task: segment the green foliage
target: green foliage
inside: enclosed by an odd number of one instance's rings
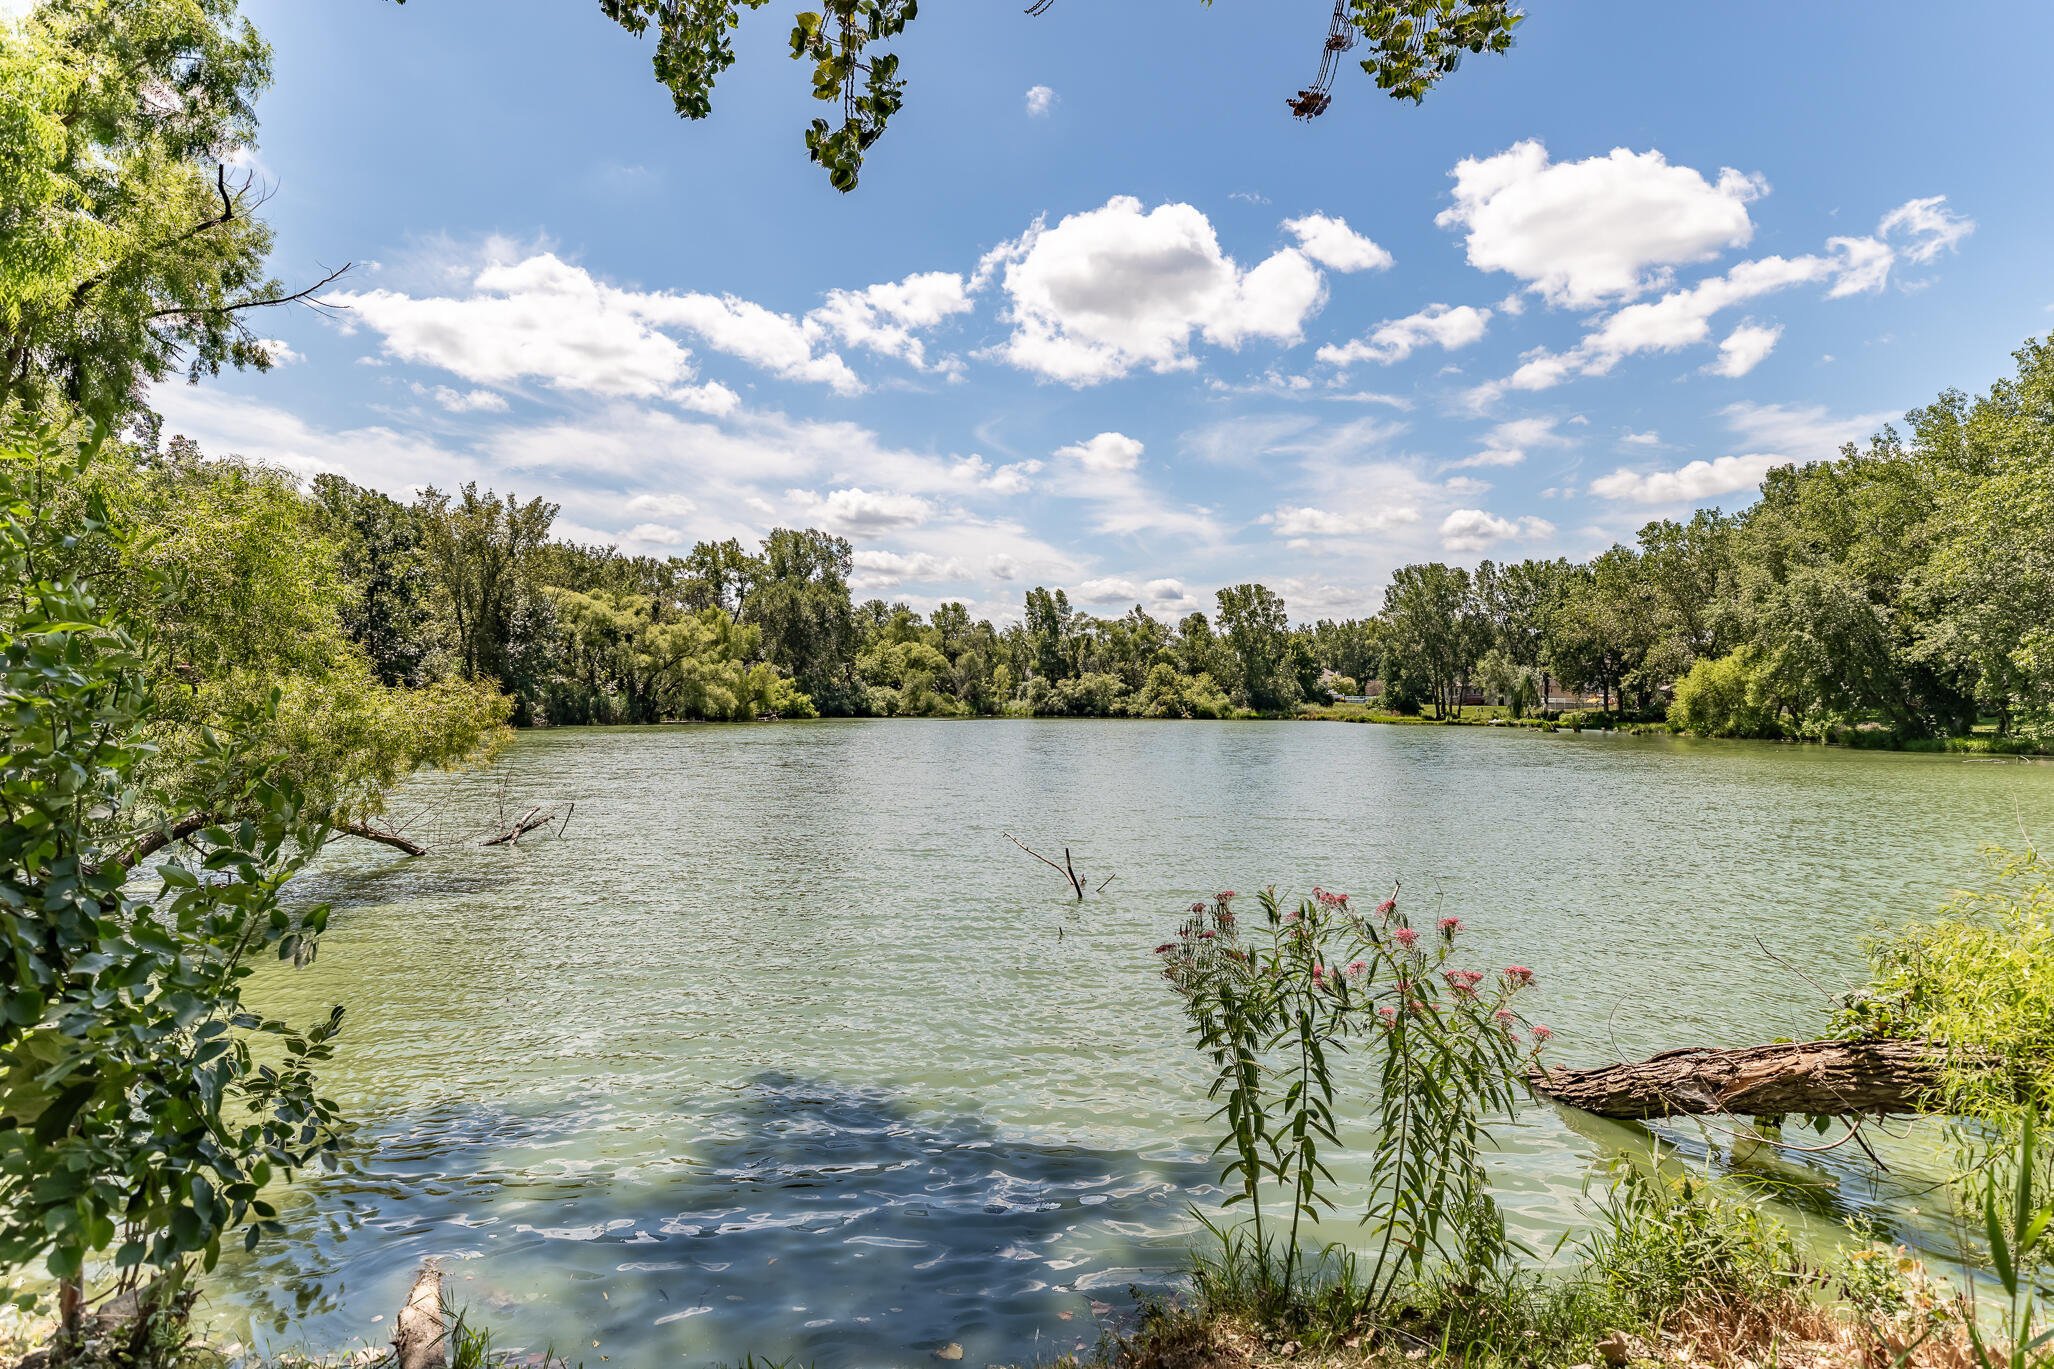
[[[1841,1036],[1919,1039],[1936,1042],[1948,1055],[1940,1104],[1950,1113],[1987,1122],[2015,1137],[2027,1115],[2048,1116],[2054,1096],[2054,909],[2054,869],[2030,847],[2021,855],[1992,850],[1993,880],[1987,888],[1959,893],[1932,922],[1918,922],[1870,943],[1871,981],[1836,1011],[1833,1030]]]
[[[1646,1323],[1659,1324],[1667,1315],[1686,1307],[1739,1309],[1797,1298],[1802,1265],[1792,1232],[1763,1209],[1761,1200],[1723,1189],[1702,1176],[1664,1174],[1659,1151],[1650,1167],[1624,1158],[1614,1164],[1611,1185],[1599,1204],[1598,1219],[1584,1244],[1585,1267],[1602,1284],[1611,1301]]]
[[[1229,691],[1239,705],[1262,712],[1275,712],[1294,705],[1301,697],[1300,683],[1291,648],[1292,640],[1283,600],[1262,584],[1242,584],[1217,591],[1219,635],[1227,653]],[[1309,653],[1304,657],[1308,666],[1313,664]]]
[[[1248,1242],[1261,1278],[1277,1272],[1264,1297],[1286,1305],[1298,1296],[1300,1222],[1333,1207],[1322,1151],[1342,1144],[1334,1109],[1347,1056],[1367,1057],[1362,1072],[1375,1080],[1376,1122],[1370,1145],[1370,1195],[1365,1216],[1374,1249],[1363,1286],[1364,1311],[1378,1314],[1434,1260],[1468,1272],[1496,1267],[1508,1246],[1480,1160],[1486,1117],[1510,1114],[1523,1088],[1523,1065],[1549,1034],[1535,1027],[1529,1048],[1510,1000],[1532,981],[1522,966],[1491,976],[1446,965],[1462,925],[1450,917],[1426,934],[1411,927],[1392,896],[1366,915],[1351,910],[1349,897],[1315,889],[1312,897],[1287,911],[1270,889],[1258,896],[1261,923],[1244,931],[1232,909],[1233,892],[1194,906],[1174,939],[1158,947],[1166,977],[1182,996],[1197,1047],[1211,1063],[1224,1133],[1214,1151],[1228,1156],[1220,1181],[1250,1213]],[[1264,1229],[1264,1186],[1282,1185],[1291,1214],[1282,1232]]]
[[[225,365],[267,368],[271,360],[249,325],[250,311],[288,298],[279,283],[263,275],[271,231],[254,216],[260,197],[228,171],[228,158],[255,145],[255,99],[270,80],[270,51],[229,0],[45,0],[0,36],[0,256],[0,415],[21,408],[55,415],[65,406],[106,423],[125,415],[142,386],[181,369],[194,378]]]
[[[804,136],[810,160],[827,171],[833,188],[847,193],[857,186],[864,156],[905,103],[897,53],[873,53],[872,45],[900,36],[917,14],[917,0],[822,0],[822,9],[797,13],[788,39],[791,58],[812,64],[811,85],[815,100],[841,106],[840,127],[827,118],[813,118]],[[1464,54],[1507,52],[1523,16],[1508,0],[1400,0],[1399,4],[1357,0],[1345,20],[1369,45],[1361,66],[1391,98],[1421,102],[1428,91],[1458,69]],[[601,12],[632,34],[643,35],[654,25],[658,34],[653,70],[682,117],[699,121],[711,113],[714,82],[734,64],[733,31],[738,27],[742,8],[759,9],[765,0],[598,0]]]
[[[1700,736],[1773,738],[1782,735],[1773,710],[1763,703],[1758,649],[1744,645],[1723,658],[1699,658],[1676,684],[1667,719],[1678,728]]]
[[[124,1282],[152,1270],[175,1279],[192,1258],[211,1268],[226,1236],[240,1228],[251,1246],[275,1224],[259,1190],[335,1149],[341,1119],[315,1091],[314,1068],[328,1058],[342,1009],[302,1030],[247,1009],[240,1000],[251,957],[268,948],[297,964],[313,958],[329,912],[324,904],[289,912],[279,904],[280,888],[317,853],[329,834],[324,816],[252,741],[268,730],[260,709],[225,718],[168,793],[149,784],[159,647],[133,620],[123,621],[65,566],[118,560],[137,544],[98,490],[80,500],[56,497],[56,486],[77,487],[86,458],[70,463],[49,442],[10,451],[0,470],[0,552],[15,590],[0,610],[0,727],[6,746],[0,777],[0,966],[6,1007],[0,1033],[0,1243],[0,1271],[42,1261],[56,1278],[77,1285],[89,1257],[108,1250]],[[157,895],[141,900],[128,888],[133,853],[166,812],[237,813],[239,818],[183,829],[191,854],[156,866]]]

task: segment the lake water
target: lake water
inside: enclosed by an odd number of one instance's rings
[[[500,1346],[554,1347],[589,1366],[738,1363],[746,1353],[834,1365],[919,1364],[953,1341],[969,1364],[1044,1359],[1090,1344],[1136,1286],[1174,1283],[1192,1231],[1190,1205],[1214,1202],[1203,1072],[1151,952],[1190,901],[1223,888],[1335,889],[1379,897],[1399,878],[1411,911],[1460,915],[1477,964],[1528,964],[1541,985],[1527,1012],[1557,1030],[1554,1059],[1589,1064],[1687,1044],[1741,1044],[1816,1031],[1823,997],[1860,975],[1863,934],[1929,911],[1983,870],[1978,847],[2054,833],[2054,764],[1454,727],[985,720],[569,730],[524,734],[490,773],[422,777],[397,804],[451,830],[541,802],[576,801],[565,835],[483,850],[473,840],[412,861],[366,843],[342,842],[305,885],[337,910],[314,967],[263,972],[258,998],[298,1019],[349,1006],[330,1090],[364,1126],[351,1162],[287,1195],[288,1239],[224,1264],[207,1289],[216,1324],[323,1351],[385,1341],[416,1264],[433,1256]],[[1585,1180],[1639,1131],[1539,1108],[1499,1130],[1498,1194],[1517,1233],[1545,1250],[1578,1216]],[[1885,1155],[1913,1162],[1881,1181],[1835,1152],[1798,1163],[1750,1157],[1712,1136],[1715,1155],[1791,1185],[1795,1214],[1868,1212],[1907,1239],[1944,1244],[1920,1212],[1916,1135]],[[1050,854],[1066,846],[1099,894],[1078,906],[1061,877],[1008,844],[1004,831]]]

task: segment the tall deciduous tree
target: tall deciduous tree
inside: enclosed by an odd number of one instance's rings
[[[270,80],[270,50],[229,0],[42,0],[16,29],[0,26],[0,349],[0,412],[63,405],[109,423],[134,406],[141,386],[181,370],[194,379],[229,365],[265,368],[272,361],[249,321],[259,308],[312,298],[319,285],[291,293],[264,272],[272,233],[256,215],[262,198],[232,163],[256,141],[254,100]]]

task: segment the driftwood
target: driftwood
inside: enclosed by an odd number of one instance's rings
[[[1075,871],[1068,848],[1064,848],[1064,863],[1060,865],[1023,844],[1009,833],[1002,832],[1003,836],[1022,851],[1063,874],[1071,886],[1078,901],[1082,901],[1085,896],[1084,882]]]
[[[1922,1041],[1825,1041],[1763,1045],[1731,1050],[1692,1048],[1666,1052],[1638,1062],[1581,1069],[1537,1068],[1529,1078],[1534,1090],[1544,1097],[1605,1118],[1638,1119],[1719,1113],[1770,1118],[1793,1114],[1824,1116],[1925,1112],[1940,1081],[1942,1058],[1936,1048]]]
[[[418,1274],[407,1301],[398,1315],[393,1340],[397,1369],[444,1369],[447,1363],[444,1345],[446,1333],[441,1306],[442,1273],[424,1265]]]

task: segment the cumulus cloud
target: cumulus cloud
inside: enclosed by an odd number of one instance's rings
[[[532,377],[554,388],[608,396],[669,400],[715,413],[732,410],[737,398],[722,385],[689,385],[695,374],[690,351],[662,330],[677,327],[699,333],[707,343],[794,379],[822,380],[843,391],[858,387],[852,372],[833,353],[814,357],[798,322],[734,297],[627,291],[605,284],[586,271],[545,252],[511,264],[496,261],[477,273],[463,297],[416,297],[395,291],[337,292],[328,301],[351,310],[344,326],[363,326],[381,335],[385,354],[396,360],[438,367],[479,385],[502,385]]]
[[[1289,538],[1312,537],[1353,537],[1384,531],[1397,526],[1418,522],[1421,516],[1418,509],[1405,506],[1392,506],[1376,509],[1335,509],[1281,506],[1271,514],[1264,515],[1260,521],[1271,524],[1277,536]]]
[[[258,345],[265,352],[273,366],[284,366],[304,361],[305,357],[283,340],[275,339],[260,339]]]
[[[1757,486],[1770,469],[1787,461],[1778,455],[1748,454],[1691,461],[1678,469],[1640,474],[1623,468],[1591,481],[1591,493],[1609,499],[1646,503],[1668,503],[1698,500]]]
[[[1473,406],[1484,407],[1510,391],[1541,391],[1577,377],[1609,374],[1623,359],[1640,353],[1669,352],[1707,343],[1713,338],[1712,319],[1726,309],[1800,284],[1839,279],[1871,269],[1865,259],[1842,246],[1831,255],[1775,256],[1739,262],[1723,273],[1666,293],[1659,299],[1629,304],[1598,319],[1577,345],[1562,353],[1542,348],[1528,352],[1511,376],[1476,387],[1468,395]],[[1754,325],[1752,331],[1738,330],[1733,352],[1709,368],[1724,374],[1743,374],[1745,368],[1728,371],[1724,367],[1756,364],[1773,345],[1778,330],[1769,325]]]
[[[974,308],[962,276],[956,273],[936,271],[911,275],[899,282],[873,285],[861,291],[831,290],[822,305],[807,314],[805,322],[837,337],[845,343],[906,360],[918,368],[926,367],[923,342],[914,334]]]
[[[1636,471],[1624,466],[1591,482],[1590,492],[1606,499],[1651,504],[1694,501],[1755,488],[1772,468],[1796,462],[1832,459],[1844,443],[1861,440],[1889,419],[1886,412],[1834,418],[1821,406],[1762,405],[1741,401],[1720,411],[1746,451],[1709,460],[1697,459],[1672,470]]]
[[[1503,518],[1478,509],[1459,509],[1448,514],[1439,527],[1443,547],[1452,552],[1482,551],[1500,542],[1516,540],[1530,541],[1547,537],[1555,531],[1553,524],[1536,516],[1525,516],[1515,520]]]
[[[1318,360],[1341,368],[1364,360],[1388,365],[1405,359],[1421,346],[1431,345],[1452,351],[1482,339],[1492,314],[1490,309],[1433,303],[1415,314],[1381,323],[1366,336],[1341,345],[1323,345],[1316,354]]]
[[[1027,90],[1025,98],[1026,113],[1031,117],[1044,117],[1050,113],[1058,97],[1051,87],[1038,83]]]
[[[1080,602],[1093,604],[1124,603],[1138,602],[1143,592],[1132,580],[1116,577],[1098,577],[1082,582],[1078,587],[1076,597]]]
[[[1388,268],[1393,260],[1390,253],[1370,239],[1353,231],[1342,218],[1314,214],[1300,218],[1284,221],[1282,227],[1299,239],[1301,249],[1308,258],[1337,271],[1346,272]]]
[[[786,495],[810,522],[831,531],[860,536],[873,536],[917,526],[927,521],[935,512],[934,505],[927,500],[914,495],[850,487],[831,491],[824,497],[812,491],[797,489],[787,490]]]
[[[1162,532],[1212,538],[1219,530],[1207,511],[1174,507],[1147,485],[1140,475],[1140,459],[1145,448],[1140,441],[1113,430],[1055,450],[1054,489],[1063,496],[1091,500],[1099,506],[1096,531],[1112,534]]]
[[[1324,300],[1325,284],[1320,268],[1304,248],[1285,248],[1245,270],[1223,252],[1208,217],[1189,204],[1170,203],[1145,212],[1139,199],[1119,195],[1099,209],[1066,216],[1052,229],[1039,220],[1020,238],[1000,244],[983,258],[971,288],[1000,277],[1013,333],[991,354],[1042,377],[1082,386],[1113,379],[1139,368],[1165,373],[1196,365],[1189,351],[1195,338],[1233,349],[1256,337],[1289,344],[1301,340],[1303,324]],[[1342,241],[1345,224],[1315,231],[1323,250],[1343,258],[1365,252]]]
[[[349,309],[345,328],[365,327],[381,336],[385,355],[393,359],[438,367],[479,385],[504,385],[530,378],[557,389],[610,397],[666,399],[712,413],[731,412],[738,402],[734,392],[719,384],[698,384],[691,350],[672,335],[679,333],[785,380],[822,384],[843,395],[861,391],[863,383],[828,343],[841,343],[929,367],[918,333],[974,308],[961,274],[930,271],[860,289],[831,289],[820,306],[799,318],[732,295],[623,289],[542,251],[515,261],[494,259],[469,277],[467,293],[420,297],[389,289],[338,292],[326,298]]]
[[[1732,378],[1743,377],[1771,353],[1783,332],[1783,325],[1763,325],[1747,322],[1735,328],[1720,344],[1718,359],[1704,368],[1708,372]]]
[[[1724,249],[1746,245],[1754,231],[1746,206],[1767,190],[1763,179],[1726,167],[1713,183],[1693,168],[1670,165],[1660,151],[1634,153],[1624,148],[1578,162],[1553,163],[1541,141],[1527,140],[1491,157],[1465,159],[1454,168],[1454,204],[1437,217],[1437,224],[1465,231],[1468,259],[1478,269],[1505,271],[1521,279],[1552,304],[1583,309],[1630,299],[1668,283],[1676,266],[1710,260]]]
[[[852,555],[853,566],[863,586],[882,588],[895,587],[909,580],[918,583],[958,581],[970,578],[969,570],[959,561],[926,552],[908,554],[878,549],[858,549]]]

